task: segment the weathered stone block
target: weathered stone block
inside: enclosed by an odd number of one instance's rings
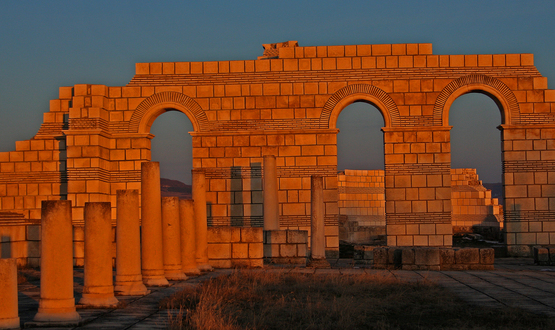
[[[245,243],[254,243],[263,242],[263,229],[261,228],[241,228],[241,241]]]
[[[254,259],[260,259],[264,257],[264,251],[263,253],[264,247],[263,243],[249,243],[248,246],[249,252],[248,254],[249,258]]]
[[[477,248],[465,248],[461,249],[455,250],[455,260],[456,264],[477,264],[480,262],[480,258],[479,249]]]
[[[539,246],[535,246],[533,247],[534,259],[535,263],[542,265],[545,265],[549,263],[549,250],[546,248]]]
[[[308,232],[306,231],[288,230],[287,233],[287,243],[307,243],[308,241]]]
[[[264,243],[267,244],[280,244],[287,243],[287,231],[283,230],[273,230],[271,231],[265,231],[264,234]]]
[[[280,256],[283,257],[296,257],[297,255],[297,245],[295,244],[284,244],[280,245]]]
[[[484,248],[480,249],[480,264],[487,265],[493,265],[495,256],[495,252],[493,248]]]
[[[384,268],[387,266],[388,262],[388,255],[387,248],[378,248],[374,249],[374,268]]]
[[[208,246],[208,258],[211,259],[226,259],[231,258],[231,244],[227,243],[209,243]]]
[[[249,257],[249,244],[247,243],[233,243],[231,247],[232,253],[231,258],[234,259],[248,259]]]
[[[402,251],[402,262],[403,268],[404,270],[406,265],[411,265],[415,264],[415,250],[410,248],[403,248]]]
[[[440,257],[440,263],[443,267],[444,264],[447,268],[455,263],[455,251],[452,249],[439,249]]]
[[[208,243],[221,243],[230,242],[231,240],[231,228],[227,227],[209,227],[208,230],[207,235],[207,239]]]
[[[440,264],[440,256],[439,249],[435,248],[423,248],[419,249],[415,249],[415,264],[419,265],[432,266],[439,266]]]

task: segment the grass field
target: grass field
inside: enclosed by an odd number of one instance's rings
[[[232,274],[207,281],[197,287],[185,290],[161,302],[159,307],[180,310],[179,316],[171,318],[172,329],[346,329],[350,330],[357,329],[555,329],[555,320],[518,309],[490,309],[467,304],[447,289],[426,281],[411,283],[369,275],[343,276],[319,276],[279,272],[260,272],[238,271]]]

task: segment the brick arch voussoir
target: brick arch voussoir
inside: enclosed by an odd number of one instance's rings
[[[506,118],[504,124],[516,124],[520,123],[520,109],[516,97],[510,88],[498,79],[489,76],[476,74],[462,77],[454,80],[442,89],[436,99],[433,113],[434,125],[439,126],[443,126],[447,120],[444,117],[447,112],[445,107],[452,105],[447,103],[449,98],[456,93],[462,88],[471,88],[467,91],[482,91],[487,93],[493,91],[498,92],[493,97],[502,98],[498,100],[503,106],[505,114],[501,114]]]
[[[141,123],[145,118],[149,116],[149,110],[160,104],[175,104],[177,109],[186,113],[186,114],[192,122],[195,131],[203,131],[208,130],[209,122],[206,115],[198,103],[188,96],[178,92],[168,91],[157,93],[145,99],[138,105],[129,122],[129,132],[138,133],[140,128]]]
[[[376,86],[365,84],[353,84],[342,88],[334,93],[328,100],[324,106],[320,118],[320,128],[330,128],[330,119],[334,110],[337,111],[336,106],[343,100],[353,95],[359,94],[360,95],[368,95],[380,103],[381,104],[376,104],[384,117],[385,126],[400,126],[400,115],[396,104],[392,98],[384,91]]]

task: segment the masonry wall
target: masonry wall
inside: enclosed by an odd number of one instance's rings
[[[172,110],[182,111],[193,123],[193,167],[206,170],[210,225],[261,226],[261,167],[264,154],[274,154],[277,158],[279,182],[280,220],[282,228],[306,230],[309,226],[310,174],[325,176],[327,250],[337,251],[338,232],[336,119],[343,108],[356,100],[374,104],[384,115],[386,216],[389,245],[451,246],[450,214],[451,210],[449,107],[458,96],[473,91],[485,92],[499,103],[503,121],[505,191],[507,200],[507,239],[514,253],[527,254],[534,243],[555,240],[555,229],[551,225],[555,215],[554,168],[551,163],[555,161],[553,140],[555,91],[547,89],[547,80],[534,68],[532,54],[458,55],[433,55],[431,44],[408,44],[296,47],[291,42],[259,60],[199,62],[142,63],[136,64],[136,74],[126,86],[112,87],[82,84],[60,88],[59,98],[50,102],[50,111],[44,114],[44,122],[36,136],[30,140],[17,142],[15,151],[0,153],[0,217],[18,216],[31,222],[38,220],[40,200],[69,198],[76,207],[73,216],[76,223],[83,222],[83,204],[88,201],[115,201],[116,189],[139,189],[140,163],[150,159],[150,126],[160,113]]]

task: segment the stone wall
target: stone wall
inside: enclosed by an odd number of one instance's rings
[[[547,90],[547,79],[534,67],[533,54],[433,55],[431,44],[395,44],[298,47],[296,42],[291,42],[256,60],[192,62],[137,63],[135,75],[126,86],[80,84],[60,88],[58,98],[50,102],[50,110],[43,115],[43,123],[38,133],[29,140],[16,142],[14,151],[0,153],[0,210],[30,221],[40,219],[40,201],[48,199],[69,199],[74,204],[73,219],[76,224],[83,222],[84,202],[109,201],[115,208],[115,194],[117,189],[140,189],[140,163],[150,160],[150,126],[161,113],[177,110],[186,114],[193,124],[193,168],[206,171],[210,225],[262,226],[261,167],[263,155],[274,154],[277,158],[281,229],[307,230],[310,222],[310,175],[323,175],[325,187],[327,251],[338,251],[337,118],[346,105],[361,101],[374,104],[384,116],[385,190],[387,244],[393,246],[409,245],[450,246],[452,234],[451,221],[450,143],[449,108],[456,98],[468,92],[484,92],[499,104],[502,119],[503,161],[506,205],[505,213],[509,254],[530,255],[533,244],[552,244],[555,240],[555,90]]]
[[[385,226],[386,222],[385,211],[385,195],[384,174],[383,170],[346,170],[338,173],[338,190],[339,196],[338,203],[340,218],[340,239],[352,243],[372,243],[380,237],[385,237]]]

